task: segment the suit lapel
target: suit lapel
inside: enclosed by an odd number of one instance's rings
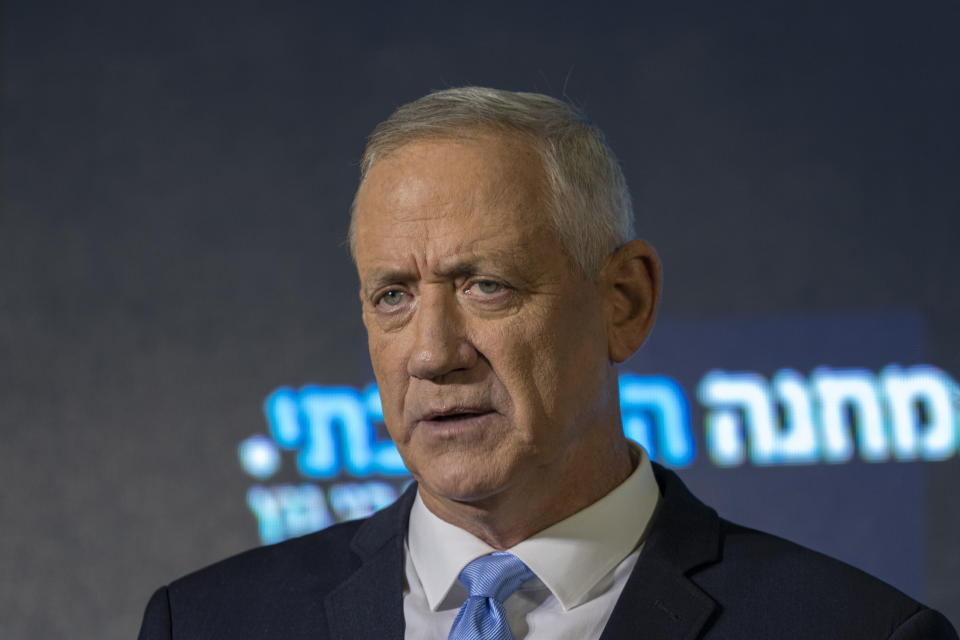
[[[412,486],[391,506],[371,516],[358,530],[351,543],[351,549],[361,560],[361,566],[325,598],[325,607],[331,638],[338,640],[404,640],[403,595],[403,544],[411,506],[416,493],[416,483]]]
[[[621,640],[641,638],[648,640],[680,640],[698,638],[717,608],[717,604],[687,576],[697,568],[717,561],[720,555],[719,520],[715,512],[696,500],[675,474],[655,464],[655,472],[661,492],[661,500],[655,513],[642,552],[601,636],[601,640]]]
[[[677,573],[670,567],[654,562],[642,568],[638,562],[637,569],[621,596],[599,640],[635,640],[639,638],[646,640],[680,640],[697,638],[715,609],[715,603],[690,581]]]
[[[599,640],[680,640],[697,638],[709,622],[718,605],[688,577],[698,568],[716,562],[720,557],[719,520],[715,512],[698,501],[674,473],[654,464],[654,470],[662,495],[638,561]],[[361,562],[360,567],[326,597],[325,605],[331,638],[338,640],[404,640],[403,600],[403,542],[416,489],[415,483],[393,505],[374,515],[360,527],[350,546]]]

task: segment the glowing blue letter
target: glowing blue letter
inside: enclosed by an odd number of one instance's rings
[[[628,437],[636,441],[646,449],[651,459],[659,457],[668,465],[683,466],[691,463],[695,454],[695,446],[690,424],[688,403],[682,389],[673,379],[663,376],[643,376],[624,374],[619,378],[620,400],[624,431]],[[653,432],[648,416],[652,416],[659,437],[654,447]]]
[[[372,472],[371,427],[366,418],[366,413],[358,392],[350,387],[330,387],[308,386],[302,389],[300,395],[301,412],[306,424],[307,437],[298,457],[298,467],[305,476],[317,478],[334,478],[340,470],[338,450],[334,435],[335,427],[339,426],[346,470],[354,476],[366,476]]]
[[[871,372],[863,369],[833,370],[826,367],[819,367],[811,374],[811,384],[819,402],[824,455],[826,461],[835,463],[848,461],[852,456],[853,448],[851,430],[856,429],[858,448],[861,456],[865,461],[876,462],[886,460],[889,456],[889,446],[876,383]]]
[[[772,387],[777,399],[783,408],[784,420],[783,428],[776,442],[777,459],[783,462],[793,464],[808,464],[817,462],[819,455],[818,443],[814,421],[812,404],[810,399],[806,381],[798,372],[790,369],[782,369],[775,374],[772,380]]]
[[[294,449],[302,445],[304,434],[300,420],[299,398],[296,391],[288,387],[281,387],[269,395],[264,403],[264,410],[270,434],[279,445],[286,449]]]
[[[721,371],[712,371],[704,376],[698,388],[698,397],[707,410],[705,417],[705,435],[710,456],[718,466],[735,466],[743,463],[745,450],[744,442],[745,432],[749,433],[750,458],[757,464],[771,464],[777,462],[778,454],[774,407],[765,379],[754,373],[729,373]]]
[[[919,456],[929,460],[941,460],[950,456],[956,451],[960,416],[954,412],[950,396],[958,397],[955,383],[943,372],[931,366],[921,365],[904,369],[896,365],[889,365],[881,373],[881,384],[887,399],[891,419],[894,455],[901,460],[913,460]],[[925,431],[920,435],[921,427]]]
[[[370,515],[374,512],[394,502],[397,496],[396,490],[389,483],[374,481],[362,483],[351,483],[337,484],[330,488],[328,494],[331,505],[339,520],[344,520],[362,518]]]

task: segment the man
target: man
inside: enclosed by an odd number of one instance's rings
[[[431,94],[401,108],[374,131],[367,145],[351,223],[351,245],[359,276],[363,317],[387,427],[416,483],[393,505],[373,517],[237,556],[174,582],[156,593],[148,605],[140,638],[546,639],[683,638],[957,638],[946,619],[887,585],[848,566],[774,537],[730,524],[693,498],[675,475],[651,463],[642,449],[624,439],[619,411],[617,365],[638,350],[652,328],[660,285],[658,257],[648,243],[633,239],[631,203],[622,174],[602,135],[570,107],[546,96],[465,87]]]

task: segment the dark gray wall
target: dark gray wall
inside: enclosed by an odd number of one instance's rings
[[[924,319],[926,361],[960,377],[958,230],[960,162],[958,4],[944,1],[912,6],[867,2],[618,3],[589,9],[585,3],[438,3],[166,2],[18,2],[3,7],[3,207],[0,219],[0,573],[0,634],[5,638],[130,638],[152,589],[190,570],[258,543],[242,494],[249,482],[236,462],[235,443],[264,429],[260,402],[278,384],[360,384],[370,379],[351,266],[342,241],[364,135],[396,106],[431,89],[470,83],[566,95],[606,130],[635,192],[639,230],[659,248],[667,269],[663,321],[842,311],[916,313]],[[960,468],[957,456],[916,469],[927,527],[924,598],[960,622],[960,516],[955,504]],[[901,505],[878,503],[882,518],[895,519]]]

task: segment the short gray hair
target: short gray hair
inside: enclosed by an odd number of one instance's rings
[[[609,254],[634,237],[634,220],[630,195],[621,167],[600,130],[588,122],[580,111],[568,103],[537,93],[513,92],[480,87],[462,87],[433,92],[417,100],[399,107],[388,119],[380,123],[369,136],[361,162],[360,188],[377,160],[406,144],[425,139],[460,138],[479,130],[523,135],[540,156],[547,179],[553,225],[566,252],[588,277],[598,275]],[[353,250],[353,206],[351,210],[350,245]]]

